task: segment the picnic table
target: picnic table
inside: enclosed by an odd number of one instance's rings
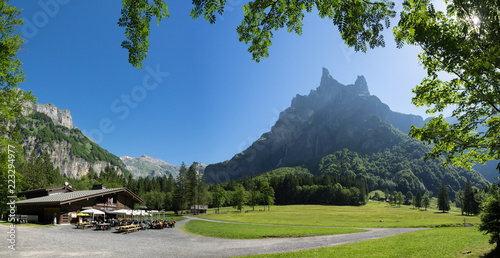
[[[120,226],[116,228],[114,228],[118,231],[127,233],[137,231],[142,228],[141,227],[140,225],[126,225],[124,226]]]
[[[94,225],[88,222],[80,222],[82,223],[78,223],[76,224],[76,228],[82,227],[80,228],[85,229],[87,227],[91,227]]]
[[[99,230],[107,230],[111,229],[111,224],[109,223],[98,223],[100,224],[96,224],[96,229]]]

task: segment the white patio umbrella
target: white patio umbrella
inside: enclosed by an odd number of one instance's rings
[[[113,214],[128,215],[130,215],[128,216],[132,215],[132,210],[122,209],[118,210],[113,211]]]
[[[105,213],[99,210],[93,209],[86,209],[88,210],[79,211],[82,213],[92,214],[92,220],[94,220],[94,215],[104,215]]]

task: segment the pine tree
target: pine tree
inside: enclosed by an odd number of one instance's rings
[[[406,204],[409,205],[410,205],[414,197],[411,191],[408,191],[406,194]]]
[[[205,205],[207,204],[208,194],[208,190],[207,186],[205,182],[205,175],[201,169],[200,167],[199,169],[198,175],[197,192],[197,204],[200,205]]]
[[[442,211],[443,211],[443,213],[450,210],[449,197],[447,188],[443,180],[441,183],[438,194],[438,209]]]
[[[186,198],[186,189],[187,191],[186,183],[187,179],[185,178],[187,177],[186,173],[187,169],[183,161],[179,173],[176,179],[175,186],[175,188],[173,196],[174,209],[176,212],[180,210],[182,215],[185,208],[187,199]]]
[[[425,209],[426,212],[427,210],[427,209],[430,205],[430,198],[428,194],[425,194],[422,201],[422,205]]]
[[[415,204],[414,206],[419,209],[422,207],[422,197],[420,191],[418,190],[415,197]]]
[[[492,185],[489,192],[489,197],[485,202],[483,207],[483,211],[480,216],[481,222],[479,229],[481,231],[485,231],[485,234],[490,234],[490,244],[496,244],[496,250],[500,251],[500,216],[500,190],[498,185]]]
[[[197,168],[197,164],[195,161],[189,168],[187,172],[186,179],[186,183],[187,190],[186,188],[187,195],[186,197],[189,208],[190,207],[197,205],[197,186],[198,184],[196,166]]]
[[[468,180],[467,180],[464,191],[463,201],[462,206],[463,204],[463,212],[465,212],[467,216],[472,215],[475,209],[474,208],[476,201],[475,202],[474,192],[472,188],[471,182]]]

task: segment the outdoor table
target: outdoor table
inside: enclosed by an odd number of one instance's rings
[[[92,227],[92,224],[87,222],[81,222],[83,223],[78,223],[76,224],[76,228],[82,227],[80,228],[85,229],[87,227]]]
[[[141,227],[137,225],[127,225],[125,226],[121,226],[116,228],[117,231],[120,231],[128,233],[128,232],[135,231],[136,231]]]
[[[96,224],[96,229],[99,230],[109,230],[111,226],[111,224],[109,223],[99,223],[101,224]]]

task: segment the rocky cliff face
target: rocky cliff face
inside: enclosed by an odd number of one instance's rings
[[[54,124],[61,125],[66,127],[70,129],[74,128],[73,126],[71,112],[68,110],[59,110],[55,105],[51,104],[28,103],[27,106],[31,108],[31,110],[24,114],[26,115],[32,112],[38,112],[43,113],[47,115],[53,120]]]
[[[119,175],[124,173],[124,167],[119,158],[109,153],[93,142],[80,131],[72,125],[72,117],[69,110],[60,110],[55,106],[51,104],[35,104],[31,105],[32,110],[25,115],[31,115],[24,120],[22,127],[23,140],[21,144],[24,150],[27,155],[33,153],[37,156],[41,155],[43,151],[48,152],[55,167],[59,167],[62,174],[68,177],[79,178],[84,175],[88,174],[90,166],[98,174],[108,166],[114,168]],[[42,116],[32,116],[37,113],[45,114],[46,119]],[[64,127],[58,127],[53,125],[59,125]]]
[[[246,150],[234,156],[231,160],[221,163],[208,166],[206,170],[206,177],[209,182],[219,182],[262,173],[277,168],[287,166],[307,165],[316,162],[324,156],[345,148],[362,153],[368,153],[393,146],[401,141],[413,125],[423,125],[423,119],[418,116],[395,113],[375,96],[371,96],[364,76],[359,76],[353,85],[342,85],[333,78],[324,67],[319,87],[305,96],[298,95],[293,99],[290,107],[280,113],[279,119],[269,132],[264,134]]]
[[[70,153],[71,145],[69,142],[63,141],[58,143],[54,143],[50,146],[47,144],[41,142],[34,137],[28,137],[22,145],[27,151],[28,154],[34,152],[36,156],[41,155],[43,151],[47,151],[53,163],[54,167],[59,167],[61,174],[73,178],[79,178],[84,175],[87,175],[90,167],[99,174],[108,166],[114,168],[118,174],[124,174],[121,168],[113,165],[109,162],[103,161],[90,162],[80,157],[76,157]]]

